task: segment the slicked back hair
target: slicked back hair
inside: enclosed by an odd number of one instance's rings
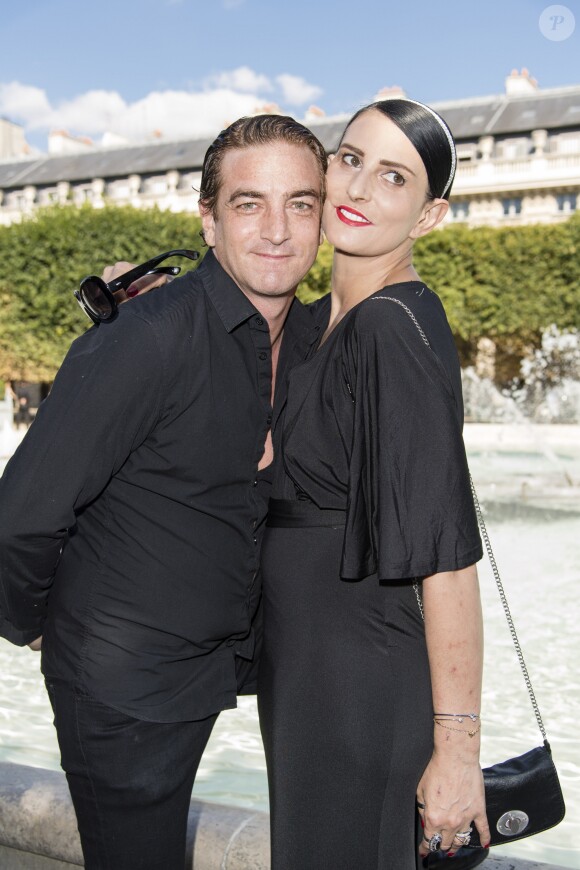
[[[326,194],[325,177],[327,166],[327,157],[324,147],[310,130],[289,116],[265,114],[240,118],[220,133],[208,149],[204,157],[199,202],[216,217],[216,204],[222,182],[221,169],[224,154],[231,150],[282,142],[307,147],[315,157],[319,168],[322,200]]]
[[[369,104],[356,112],[349,121],[343,135],[343,139],[349,127],[358,117],[370,111],[378,111],[391,120],[407,137],[418,151],[426,170],[429,185],[428,198],[449,198],[454,176],[455,162],[455,146],[451,144],[443,128],[446,122],[431,109],[407,99],[392,98]]]

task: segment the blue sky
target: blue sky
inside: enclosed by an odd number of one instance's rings
[[[426,102],[503,92],[505,76],[514,68],[527,67],[543,88],[580,83],[580,0],[565,3],[577,19],[576,31],[564,41],[549,40],[541,31],[538,18],[550,4],[544,0],[402,0],[397,4],[384,0],[285,0],[109,0],[14,0],[3,4],[0,26],[0,114],[24,125],[30,143],[45,150],[48,129],[67,128],[71,133],[88,135],[98,142],[106,129],[131,139],[149,136],[156,128],[166,138],[212,134],[234,118],[272,101],[300,118],[312,102],[331,114],[351,111],[370,100],[382,86],[401,85],[408,95]]]

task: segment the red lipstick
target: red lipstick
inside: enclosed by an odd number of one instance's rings
[[[335,210],[338,218],[344,223],[350,226],[356,227],[371,226],[372,222],[367,219],[362,213],[348,206],[339,205]]]

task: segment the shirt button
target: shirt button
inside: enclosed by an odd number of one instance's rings
[[[257,544],[257,538],[255,537],[253,537],[253,542],[256,546]]]
[[[268,356],[267,352],[260,352],[258,355],[260,360],[265,360],[269,357]]]
[[[259,480],[255,479],[251,482],[251,486],[254,487],[256,487],[258,485],[258,481]]]
[[[267,416],[267,424],[270,425],[271,425],[272,421],[272,416],[271,414]]]
[[[259,317],[256,317],[255,322],[258,326],[262,326],[264,323],[264,322],[263,318]]]

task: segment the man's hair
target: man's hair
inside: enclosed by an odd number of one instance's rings
[[[314,155],[318,164],[321,184],[322,200],[325,194],[325,175],[327,167],[327,156],[323,146],[310,130],[291,117],[267,114],[240,118],[220,133],[208,149],[204,157],[199,202],[216,217],[215,209],[222,182],[221,166],[226,151],[281,142],[307,147]]]

